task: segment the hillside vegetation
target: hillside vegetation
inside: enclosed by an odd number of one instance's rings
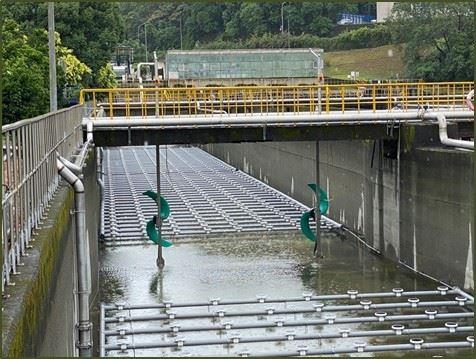
[[[361,27],[341,27],[337,24],[342,12],[375,15],[375,2],[350,3],[302,2],[184,2],[124,3],[97,1],[55,2],[55,19],[57,36],[56,47],[58,66],[58,99],[60,106],[66,106],[75,101],[74,96],[82,87],[114,87],[114,75],[109,65],[117,45],[128,45],[134,48],[134,62],[144,61],[146,32],[148,55],[155,51],[162,55],[169,49],[297,48],[323,48],[325,52],[325,76],[346,79],[350,71],[360,71],[360,80],[393,78],[420,79],[427,81],[457,81],[474,79],[474,2],[445,2],[395,3],[392,15],[385,24],[371,24]],[[0,50],[3,60],[2,73],[3,99],[2,103],[4,124],[48,112],[48,90],[47,3],[6,1],[0,6],[2,25],[2,46]]]
[[[374,48],[349,50],[344,51],[328,52],[324,54],[325,66],[325,76],[340,79],[347,79],[347,76],[353,71],[359,71],[359,76],[358,80],[370,80],[377,79],[379,80],[404,77],[403,46],[399,45],[387,45]]]

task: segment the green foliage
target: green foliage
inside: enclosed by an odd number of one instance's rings
[[[404,58],[408,77],[421,78],[427,81],[449,81],[472,80],[474,76],[474,3],[467,2],[461,3],[439,2],[441,3],[396,3],[389,25],[392,31],[394,42],[406,43]]]
[[[333,41],[324,39],[331,35],[341,14],[345,12],[369,14],[375,13],[375,3],[364,3],[356,4],[316,2],[288,2],[282,7],[282,2],[242,2],[211,3],[207,2],[181,3],[144,3],[139,6],[132,3],[120,3],[120,11],[125,20],[126,43],[135,46],[136,61],[144,61],[145,25],[147,29],[147,39],[149,52],[156,51],[163,54],[166,50],[180,48],[180,23],[182,28],[182,45],[184,49],[205,48],[216,48],[218,44],[226,45],[223,48],[252,47],[259,43],[259,47],[267,48],[297,46],[306,43],[316,44],[316,42],[333,46]],[[338,48],[352,47],[356,45],[345,45],[352,40],[342,39]],[[357,42],[364,43],[363,36],[374,36],[373,32],[358,36]],[[280,33],[282,19],[284,23],[284,34]],[[283,9],[283,20],[280,16]]]
[[[98,75],[97,84],[98,82],[98,87],[103,88],[113,88],[117,86],[117,83],[114,72],[111,65],[108,63],[99,70]]]
[[[2,53],[4,64],[2,69],[3,87],[3,117],[5,124],[22,119],[36,116],[49,111],[49,67],[47,30],[35,28],[27,35],[13,19],[6,19],[2,27],[3,40]],[[76,58],[72,50],[62,45],[60,36],[56,32],[55,46],[58,65],[57,69],[58,89],[58,98],[59,106],[65,105],[68,100],[62,96],[70,87],[81,85],[84,77],[91,73],[91,69]]]
[[[91,87],[97,85],[99,71],[110,59],[114,49],[123,39],[123,30],[124,26],[122,17],[119,15],[117,3],[89,1],[91,2],[55,2],[55,29],[61,36],[64,46],[70,48],[80,61],[84,63],[92,70],[91,75],[86,77],[87,85]],[[14,19],[27,34],[39,28],[47,29],[47,3],[16,3],[5,5],[5,17]]]
[[[24,33],[20,29],[19,25],[12,20],[8,19],[4,21],[2,28],[2,50],[3,65],[2,69],[3,91],[3,97],[2,101],[3,109],[3,123],[10,123],[22,119],[35,116],[48,111],[49,103],[48,80],[48,57],[44,52],[37,48],[36,44]]]
[[[59,63],[63,70],[67,84],[72,86],[78,84],[82,81],[84,76],[91,73],[91,69],[86,65],[80,61],[79,61],[77,57],[73,55],[72,50],[64,47],[60,47],[60,52]]]
[[[322,48],[326,51],[333,51],[364,48],[375,47],[386,45],[391,41],[390,30],[384,25],[373,25],[366,27],[362,27],[355,30],[348,31],[331,38],[326,38],[308,34],[295,35],[266,33],[261,35],[251,35],[248,39],[236,41],[220,39],[200,46],[200,48],[211,49],[234,49],[243,48],[247,49],[256,48],[292,48],[306,48],[311,47],[318,48]]]

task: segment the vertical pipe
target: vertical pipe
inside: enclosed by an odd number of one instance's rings
[[[105,312],[104,303],[100,303],[100,340],[99,348],[100,354],[99,352],[99,357],[102,358],[106,356],[105,353]]]
[[[157,201],[158,211],[156,219],[156,225],[158,233],[158,237],[161,238],[161,221],[162,223],[161,214],[161,204],[160,197],[161,193],[160,178],[160,145],[156,144],[156,167],[157,189]],[[158,243],[158,253],[156,263],[160,270],[165,266],[165,262],[163,256],[162,250],[162,246]]]
[[[76,236],[75,245],[77,256],[77,292],[79,317],[78,324],[78,341],[77,346],[79,350],[79,356],[84,357],[91,357],[91,350],[92,346],[91,337],[91,323],[89,319],[89,299],[91,283],[90,282],[90,268],[88,239],[86,231],[85,198],[84,186],[80,179],[75,175],[57,158],[57,168],[60,176],[66,180],[73,188],[75,193],[75,226]]]
[[[91,324],[89,321],[89,291],[90,283],[86,280],[89,276],[87,272],[90,270],[88,258],[89,254],[87,250],[87,243],[85,213],[85,197],[84,188],[81,183],[82,189],[75,185],[76,227],[76,231],[77,237],[76,244],[78,267],[78,281],[79,323],[78,322],[79,340],[78,346],[80,356],[91,357]]]
[[[320,229],[321,216],[320,209],[320,197],[319,193],[320,181],[320,172],[319,165],[320,159],[319,142],[320,141],[316,140],[315,147],[315,162],[316,160],[315,167],[315,182],[317,186],[316,195],[315,217],[316,219],[316,239],[314,249],[314,254],[318,256],[322,256],[322,245]]]
[[[48,2],[48,37],[49,59],[49,71],[50,93],[50,111],[52,112],[57,110],[57,95],[56,72],[56,67],[55,44],[55,30],[54,7],[54,2]]]
[[[104,234],[104,191],[103,168],[103,151],[102,147],[97,147],[96,150],[97,151],[96,158],[97,181],[99,185],[100,193],[100,204],[99,215],[100,219],[99,228],[99,241],[103,241],[105,237]]]

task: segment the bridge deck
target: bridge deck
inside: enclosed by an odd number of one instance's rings
[[[219,114],[149,117],[88,117],[83,119],[84,128],[89,123],[93,125],[94,142],[98,146],[135,146],[165,144],[197,144],[220,143],[274,141],[359,140],[393,138],[397,132],[392,129],[401,126],[428,125],[438,127],[438,123],[429,112],[423,114],[417,111],[402,112],[398,111],[347,111],[346,113],[326,114],[300,113],[228,114]],[[465,109],[459,109],[450,111],[440,111],[447,117],[448,123],[455,122],[472,121],[472,112]]]

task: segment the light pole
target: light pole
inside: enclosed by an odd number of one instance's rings
[[[182,13],[180,16],[180,23],[179,21],[180,29],[180,48],[182,51],[183,47],[183,42],[182,25]]]
[[[284,31],[284,6],[286,3],[287,2],[282,2],[281,7],[281,32],[283,35]]]
[[[50,98],[50,111],[52,112],[57,110],[57,88],[56,67],[55,44],[55,35],[54,2],[48,2],[48,37],[49,59],[49,76]]]
[[[145,48],[145,61],[148,62],[148,54],[147,35],[147,25],[150,20],[150,19],[145,22],[137,26],[137,35],[139,45],[140,43],[140,27],[144,26]]]
[[[287,31],[288,35],[287,38],[288,44],[288,48],[290,48],[290,33],[289,16],[289,6],[287,9]]]
[[[144,29],[145,45],[145,52],[146,62],[148,62],[148,51],[147,34],[147,23],[148,22],[144,23]]]

